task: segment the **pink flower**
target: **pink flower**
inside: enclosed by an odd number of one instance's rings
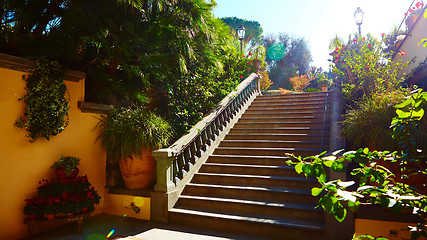
[[[366,69],[370,69],[370,67],[368,66],[366,66]]]
[[[381,36],[384,37],[385,35],[385,33],[381,33]]]
[[[367,48],[371,48],[371,44],[366,45],[369,47]]]
[[[400,51],[399,54],[403,56],[406,56],[406,52],[402,51]]]
[[[357,41],[357,39],[354,39],[353,42],[356,43]]]

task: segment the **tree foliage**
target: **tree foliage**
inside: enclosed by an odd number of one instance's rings
[[[267,50],[267,54],[266,61],[269,67],[269,75],[274,84],[272,86],[273,89],[283,88],[288,89],[292,89],[292,86],[288,79],[300,75],[308,74],[309,68],[309,64],[313,60],[306,41],[302,38],[294,38],[285,33],[281,33],[277,35],[272,35],[265,37],[263,45]],[[276,54],[280,54],[280,58],[277,60],[268,55],[269,49],[275,46],[275,44],[279,44],[283,47],[283,51]]]
[[[230,27],[231,34],[236,37],[237,32],[237,28],[241,25],[245,27],[245,34],[244,43],[248,43],[252,46],[263,43],[262,42],[262,36],[263,30],[259,22],[242,19],[235,17],[223,17],[225,18],[221,18],[221,19],[224,23]]]
[[[235,46],[237,42],[223,22],[213,16],[212,9],[216,3],[202,0],[155,0],[149,1],[93,0],[89,1],[79,0],[36,0],[32,1],[6,0],[0,2],[1,12],[0,52],[37,59],[43,57],[60,62],[66,67],[86,72],[86,100],[104,103],[112,96],[118,97],[117,104],[126,105],[133,103],[144,105],[151,111],[157,112],[172,122],[176,122],[175,126],[192,124],[217,103],[218,99],[233,88],[248,72],[246,64]],[[196,107],[191,106],[189,95]],[[176,119],[182,119],[189,122],[181,122]]]

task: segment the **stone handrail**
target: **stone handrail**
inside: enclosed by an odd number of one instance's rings
[[[239,85],[236,90],[227,95],[219,104],[217,107],[210,112],[185,135],[179,139],[168,148],[157,150],[152,153],[157,163],[157,182],[154,189],[157,192],[169,192],[173,190],[186,175],[190,172],[197,161],[208,154],[210,149],[214,148],[214,143],[231,122],[235,119],[252,98],[260,93],[259,79],[257,74],[253,73],[241,83]]]

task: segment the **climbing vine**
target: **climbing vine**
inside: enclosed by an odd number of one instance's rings
[[[69,108],[69,98],[66,86],[64,82],[64,71],[62,65],[55,61],[49,61],[45,59],[36,60],[36,66],[31,74],[22,77],[26,82],[27,94],[18,100],[24,101],[26,105],[24,111],[24,116],[17,119],[14,125],[21,129],[25,129],[28,133],[26,136],[30,142],[45,139],[49,140],[51,136],[55,136],[64,130],[68,124],[69,120],[68,114]]]

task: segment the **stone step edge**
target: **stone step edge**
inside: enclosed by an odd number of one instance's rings
[[[194,183],[190,183],[186,185],[188,186],[199,187],[220,188],[227,189],[242,190],[263,191],[268,192],[287,193],[305,195],[309,197],[312,197],[311,192],[311,190],[302,189],[296,188],[290,188],[270,187],[249,186],[222,185],[218,184],[208,184]]]
[[[198,172],[200,173],[195,173],[195,176],[203,176],[220,177],[225,178],[229,177],[236,178],[259,179],[263,179],[282,180],[305,182],[317,183],[317,180],[314,178],[305,178],[303,174],[301,177],[293,177],[273,176],[258,175],[242,174],[235,174],[215,173],[210,173],[202,172],[204,173]]]
[[[171,213],[185,214],[189,215],[198,216],[208,217],[216,219],[226,219],[244,222],[251,222],[263,224],[278,225],[284,227],[288,227],[300,229],[323,231],[324,227],[322,223],[305,221],[297,221],[294,219],[281,218],[277,217],[272,218],[272,217],[267,218],[264,216],[251,215],[247,214],[232,215],[227,212],[220,212],[222,211],[212,212],[195,209],[181,208],[173,208],[168,211]]]
[[[224,198],[215,197],[197,196],[186,195],[182,195],[178,198],[183,199],[199,200],[211,202],[234,203],[242,204],[246,205],[274,207],[281,208],[292,209],[304,211],[312,211],[320,213],[324,213],[324,211],[320,208],[315,208],[315,205],[294,203],[290,203],[270,201],[266,201],[251,199]]]

